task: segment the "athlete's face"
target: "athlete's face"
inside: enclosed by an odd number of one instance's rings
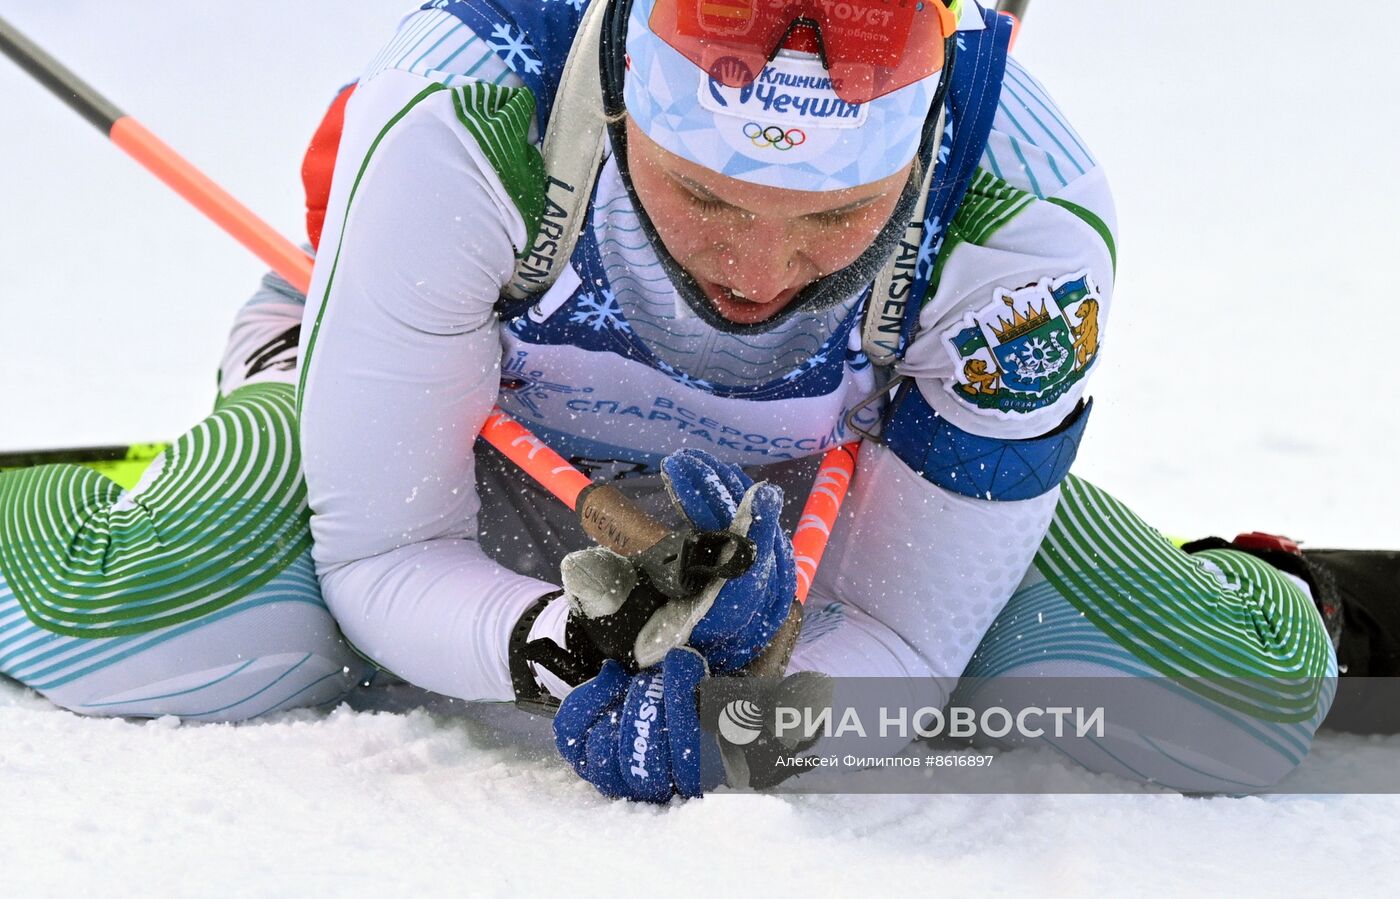
[[[667,251],[695,279],[722,316],[739,324],[757,324],[777,314],[807,285],[852,263],[868,248],[891,217],[909,175],[909,166],[884,180],[856,188],[827,192],[810,192],[759,186],[724,176],[665,151],[627,119],[629,167],[635,190]]]

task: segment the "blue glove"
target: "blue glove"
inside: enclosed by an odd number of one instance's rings
[[[764,650],[790,614],[797,592],[796,568],[791,541],[780,525],[783,491],[770,483],[755,484],[741,469],[698,450],[684,450],[666,457],[661,464],[663,479],[674,503],[699,530],[730,530],[747,536],[755,544],[755,560],[747,571],[735,579],[716,581],[691,600],[670,602],[655,614],[643,629],[637,642],[639,661],[644,663],[675,646],[688,644],[702,654],[715,674],[733,673],[744,667]]]
[[[705,660],[691,649],[672,649],[661,664],[629,678],[620,662],[607,660],[597,676],[574,689],[562,702],[553,722],[556,746],[561,754],[579,775],[609,797],[663,803],[675,795],[694,797],[701,795],[700,741],[702,733],[697,712],[696,688],[706,676]]]

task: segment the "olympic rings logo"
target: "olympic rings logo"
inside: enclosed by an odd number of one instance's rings
[[[744,125],[743,133],[756,147],[763,148],[771,147],[780,151],[788,151],[806,142],[808,136],[801,129],[793,128],[785,130],[779,126],[771,125],[765,127],[753,122]]]

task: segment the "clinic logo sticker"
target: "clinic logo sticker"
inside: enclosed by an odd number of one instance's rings
[[[1050,405],[1066,394],[1086,373],[1098,356],[1100,292],[1088,271],[1047,279],[1016,289],[996,288],[992,300],[943,333],[943,342],[957,368],[956,379],[948,384],[951,394],[979,411],[995,414],[1025,414]]]
[[[716,67],[726,64],[743,68],[743,78],[727,77],[730,82],[747,82],[745,87],[733,88],[712,75],[701,80],[698,90],[698,103],[711,113],[748,119],[789,128],[808,128],[817,125],[825,129],[855,129],[865,124],[869,113],[867,105],[846,103],[836,95],[829,74],[817,58],[778,56],[773,59],[750,81],[745,64],[736,59],[718,61]]]

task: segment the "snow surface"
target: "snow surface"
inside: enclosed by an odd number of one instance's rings
[[[79,719],[6,682],[0,685],[0,890],[5,896],[99,894],[216,895],[513,895],[568,890],[579,895],[694,894],[741,890],[761,896],[917,891],[928,895],[1079,894],[1132,882],[1145,895],[1289,895],[1385,888],[1400,871],[1400,799],[1376,795],[1197,800],[1168,795],[941,797],[714,797],[661,810],[602,801],[543,750],[493,737],[487,728],[442,711],[298,713],[239,727]],[[1264,529],[1287,532],[1317,545],[1400,546],[1396,364],[1400,311],[1382,269],[1393,257],[1400,186],[1392,171],[1397,136],[1400,21],[1386,9],[1275,0],[1200,5],[1042,0],[1032,6],[1020,56],[1059,100],[1108,169],[1119,201],[1121,266],[1092,429],[1076,470],[1111,490],[1164,530],[1185,535]],[[223,332],[261,267],[10,65],[0,62],[0,449],[160,439],[178,433],[208,410]],[[193,4],[171,0],[0,0],[1,12],[288,234],[300,234],[299,154],[335,87],[353,78],[411,3],[365,0]],[[1333,774],[1400,765],[1400,741],[1325,736],[1314,752]],[[1082,785],[1090,776],[1031,751],[999,759],[1021,776]]]

